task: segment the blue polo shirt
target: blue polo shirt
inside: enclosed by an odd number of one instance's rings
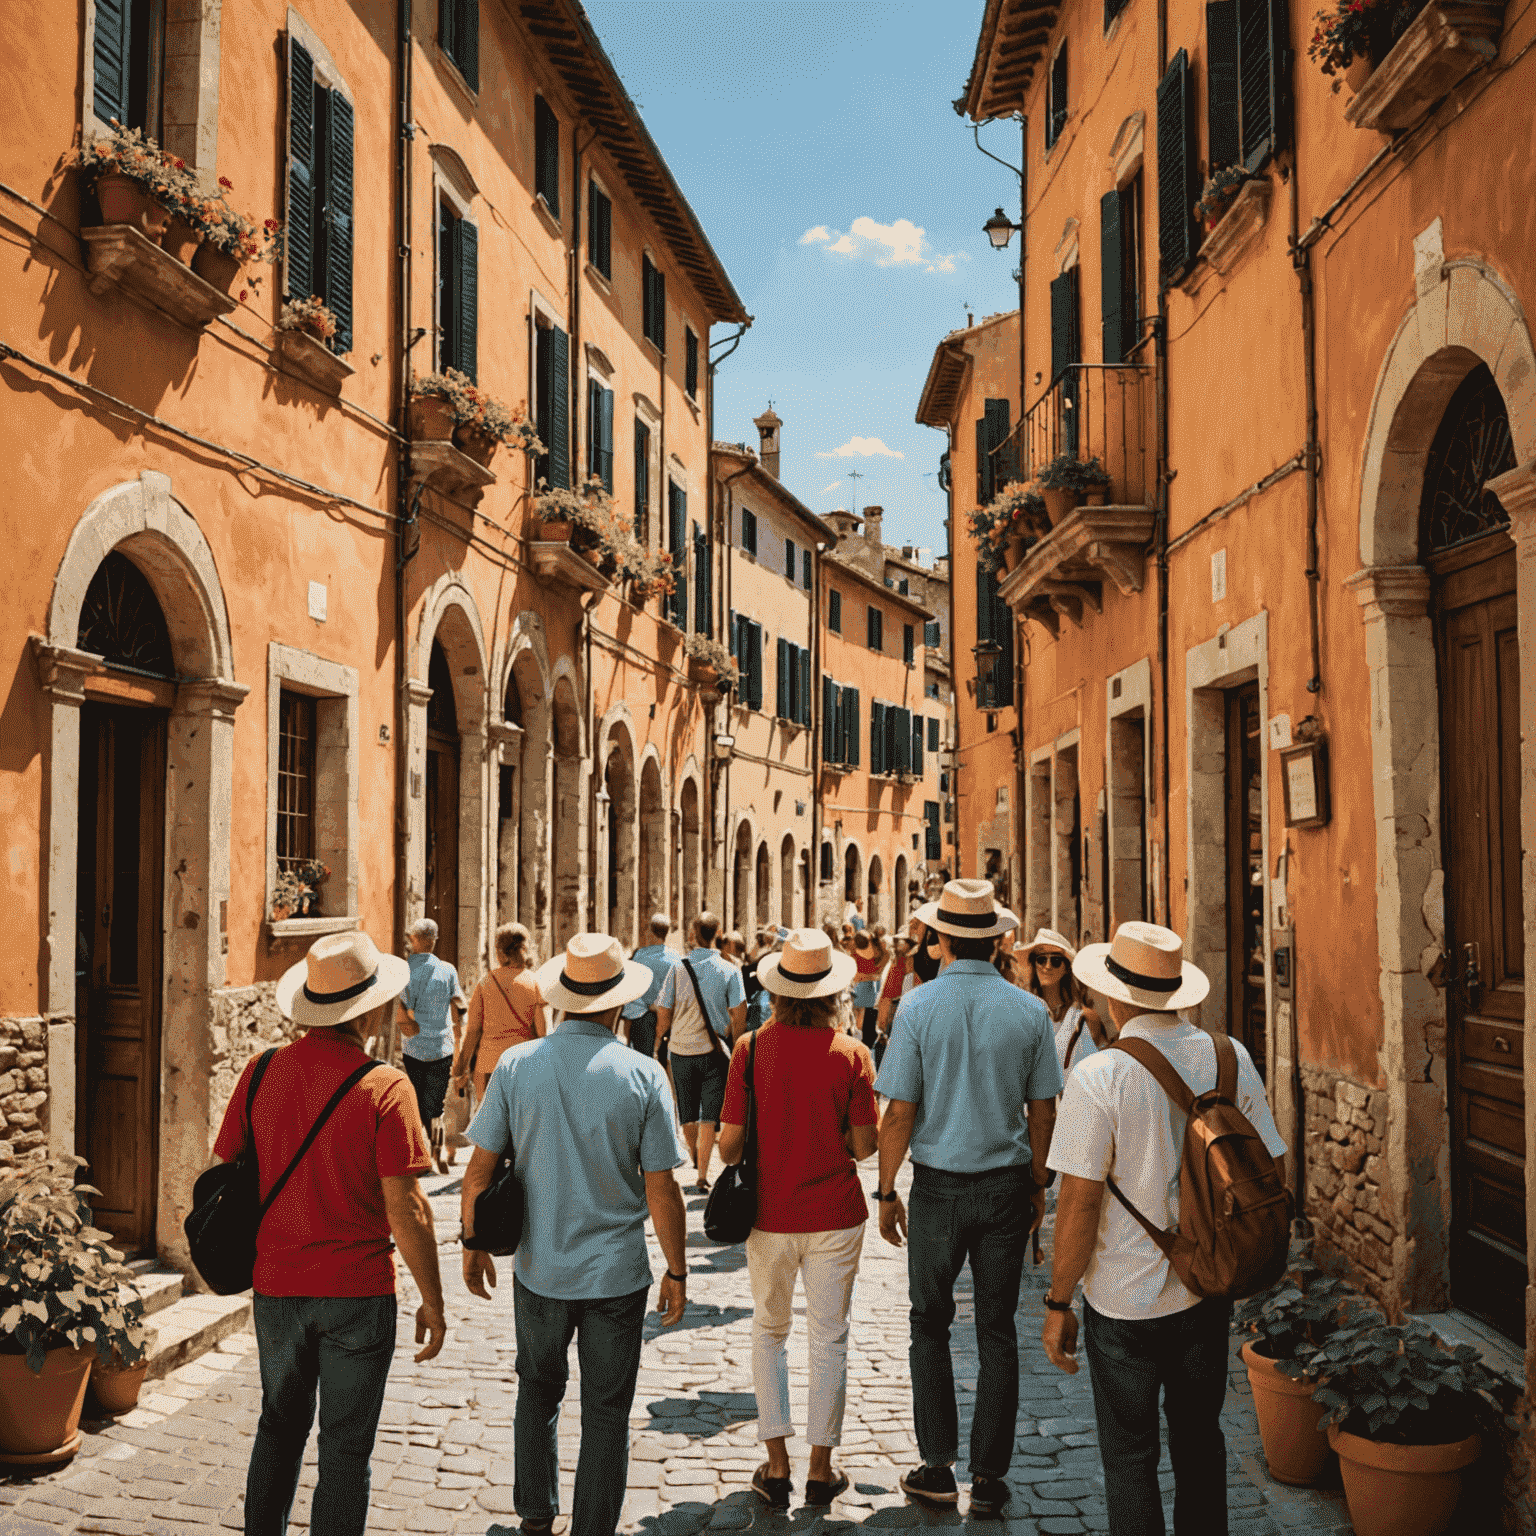
[[[745,1002],[745,988],[741,971],[715,949],[699,947],[690,951],[687,957],[692,964],[709,1024],[723,1041],[730,1041],[730,1010]],[[688,974],[678,959],[667,974],[655,1002],[658,1007],[675,1008],[679,988],[688,989],[690,985]]]
[[[419,1029],[418,1035],[402,1039],[402,1054],[423,1061],[436,1061],[453,1054],[449,1009],[454,1000],[465,1006],[465,999],[457,972],[454,966],[428,951],[409,955],[410,978],[400,997],[401,1005],[411,1010]]]
[[[677,955],[663,943],[655,943],[637,948],[632,955],[633,961],[646,965],[652,974],[652,981],[641,997],[623,1006],[622,1017],[632,1020],[641,1018],[655,1006],[655,1001]]]
[[[652,1278],[645,1237],[647,1210],[644,1174],[672,1169],[688,1161],[665,1071],[657,1062],[616,1041],[612,1031],[588,1018],[568,1015],[554,1034],[510,1048],[499,1060],[467,1135],[473,1144],[499,1156],[510,1146],[525,1195],[525,1227],[514,1261],[517,1278],[538,1295],[565,1300],[591,1300],[629,1295],[649,1285]]]
[[[914,1163],[951,1172],[974,1172],[1031,1163],[1026,1117],[1028,1100],[1052,1099],[1063,1087],[1048,1011],[1041,1000],[1006,981],[988,961],[955,960],[937,978],[913,990],[899,1005],[875,1088],[878,1094],[917,1105],[909,1152]]]

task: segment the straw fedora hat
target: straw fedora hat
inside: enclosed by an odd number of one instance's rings
[[[638,999],[652,983],[652,972],[644,964],[626,960],[619,940],[600,933],[578,933],[570,940],[563,954],[553,956],[533,976],[546,1003],[570,1013],[585,1014],[600,1013]]]
[[[788,931],[781,951],[761,959],[758,964],[757,977],[762,986],[772,994],[805,999],[835,995],[849,985],[856,971],[856,962],[851,955],[835,950],[828,935],[820,929],[802,928]]]
[[[403,958],[382,954],[365,932],[346,932],[321,937],[311,947],[304,959],[288,969],[276,985],[276,999],[282,1013],[304,1028],[333,1026],[362,1015],[400,994],[410,979],[409,963]]]
[[[1048,927],[1039,929],[1029,941],[1014,944],[1013,953],[1021,955],[1031,953],[1038,948],[1051,948],[1063,951],[1069,962],[1075,959],[1078,950],[1064,936],[1057,931]]]
[[[929,902],[918,909],[914,917],[932,929],[957,937],[981,938],[998,936],[1018,928],[1018,917],[996,902],[992,882],[981,879],[955,879],[945,884],[937,901]]]
[[[1203,970],[1183,960],[1183,942],[1177,933],[1158,925],[1135,921],[1122,922],[1111,944],[1098,943],[1084,946],[1071,966],[1078,979],[1101,995],[1153,1011],[1176,1011],[1199,1003],[1208,995],[1210,983]]]

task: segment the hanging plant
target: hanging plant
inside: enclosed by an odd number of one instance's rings
[[[740,669],[736,658],[724,644],[711,636],[700,634],[690,634],[683,640],[684,653],[691,662],[716,674],[722,685],[734,689],[740,682]]]
[[[1316,26],[1308,47],[1308,55],[1324,75],[1332,78],[1332,91],[1337,92],[1343,83],[1345,73],[1357,59],[1363,59],[1373,66],[1381,60],[1424,7],[1428,0],[1337,0],[1331,8],[1316,13]]]
[[[1228,210],[1243,185],[1249,178],[1246,169],[1240,165],[1230,165],[1216,168],[1206,180],[1200,200],[1195,204],[1194,213],[1208,229],[1214,226]]]

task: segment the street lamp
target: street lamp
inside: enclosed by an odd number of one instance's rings
[[[988,681],[992,680],[996,664],[1002,653],[1002,646],[993,638],[980,639],[972,649],[972,654],[976,661],[978,695],[983,695],[986,691],[985,686]]]
[[[983,229],[994,249],[1001,250],[1006,249],[1011,239],[1012,234],[1019,231],[1022,227],[1011,222],[1004,213],[1002,208],[998,207],[991,218],[984,223]]]

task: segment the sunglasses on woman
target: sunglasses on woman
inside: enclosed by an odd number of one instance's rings
[[[1046,955],[1037,955],[1034,962],[1037,968],[1051,968],[1062,967],[1066,965],[1066,956],[1047,953]]]

